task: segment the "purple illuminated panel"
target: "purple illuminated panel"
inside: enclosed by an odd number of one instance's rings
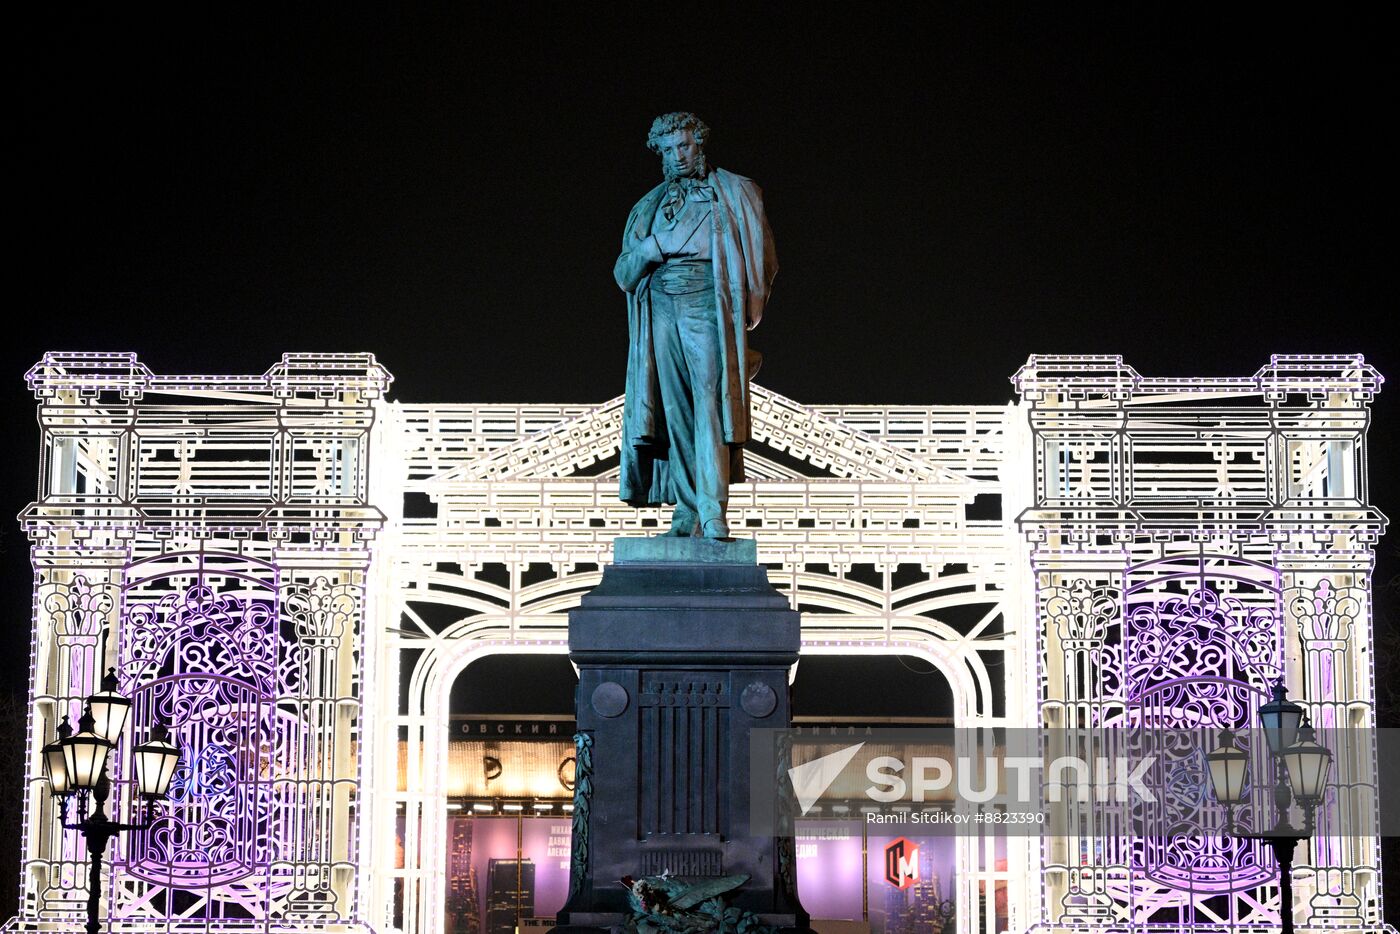
[[[127,566],[123,583],[122,684],[133,699],[133,724],[168,723],[182,754],[165,808],[149,832],[132,836],[114,860],[130,884],[113,900],[112,915],[134,924],[155,925],[174,918],[203,920],[264,919],[287,915],[318,922],[340,919],[344,909],[324,867],[338,832],[331,761],[337,712],[328,697],[337,679],[336,658],[341,631],[317,629],[308,596],[318,585],[285,584],[277,567],[248,557],[212,552],[169,553]],[[131,776],[114,776],[126,787]]]
[[[798,823],[796,842],[798,893],[803,906],[813,919],[842,920],[862,920],[862,848],[861,827],[853,822],[804,821]]]
[[[951,837],[908,837],[919,849],[915,860],[920,878],[902,890],[886,881],[885,847],[898,838],[894,835],[872,835],[863,841],[860,821],[806,821],[800,821],[796,840],[799,897],[813,920],[869,921],[872,934],[910,934],[921,931],[939,934],[956,931],[954,882],[956,869],[956,839]],[[998,916],[1005,917],[1005,889],[997,888]],[[1004,869],[1004,856],[998,859]]]
[[[275,856],[273,790],[264,777],[259,749],[267,749],[275,709],[257,692],[236,679],[193,675],[156,680],[136,693],[134,710],[144,723],[158,718],[181,724],[182,758],[170,787],[169,806],[150,831],[130,841],[128,872],[147,881],[189,887],[230,884],[258,872]]]
[[[448,880],[445,930],[450,934],[513,934],[518,910],[520,918],[531,917],[536,864],[526,852],[529,870],[516,866],[523,828],[518,817],[472,816],[460,813],[448,819],[447,852]],[[517,879],[525,883],[517,891]]]
[[[1278,573],[1268,566],[1235,558],[1205,555],[1150,562],[1131,569],[1126,594],[1126,629],[1122,659],[1128,718],[1140,726],[1167,729],[1246,727],[1255,722],[1258,705],[1267,698],[1267,685],[1281,674]],[[1186,834],[1131,840],[1132,868],[1144,878],[1175,889],[1216,892],[1238,891],[1268,882],[1276,873],[1270,854],[1259,844],[1233,838],[1223,832],[1215,835]],[[1198,797],[1137,805],[1160,812],[1146,817],[1161,826],[1191,825],[1207,802]],[[1178,786],[1205,789],[1203,763],[1176,763]],[[1253,810],[1245,806],[1236,815],[1247,825],[1253,821]],[[1266,774],[1267,762],[1253,762],[1253,774]]]
[[[294,857],[281,823],[288,803],[279,792],[292,789],[273,780],[274,765],[295,761],[300,731],[296,718],[280,714],[275,699],[294,686],[279,668],[295,668],[296,646],[280,646],[276,606],[277,572],[269,566],[245,566],[240,574],[199,568],[193,586],[149,599],[180,578],[167,572],[177,559],[129,568],[126,605],[124,684],[134,699],[133,723],[168,722],[183,754],[170,789],[170,802],[150,831],[129,841],[125,871],[158,888],[205,890],[207,917],[220,915],[218,888],[247,879],[261,901],[282,897],[290,885],[272,878],[271,864]]]
[[[533,906],[527,906],[529,916],[538,918],[553,917],[563,906],[568,894],[571,835],[571,821],[558,819],[536,818],[522,821],[522,853],[535,865],[535,885]]]
[[[521,919],[552,918],[563,907],[568,891],[571,821],[561,819],[508,816],[473,816],[471,812],[453,811],[447,822],[447,872],[446,931],[450,934],[483,934],[513,923],[517,906]],[[524,857],[517,868],[517,857]]]

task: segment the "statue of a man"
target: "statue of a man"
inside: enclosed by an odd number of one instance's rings
[[[661,155],[664,181],[644,196],[630,212],[614,274],[618,284],[628,295],[629,349],[621,456],[620,498],[635,507],[675,503],[669,535],[728,538],[725,515],[729,483],[743,481],[742,446],[749,438],[750,414],[749,378],[759,355],[748,350],[747,332],[760,322],[778,265],[759,187],[750,179],[707,165],[703,148],[710,129],[692,113],[680,112],[661,115],[652,124],[646,145]]]

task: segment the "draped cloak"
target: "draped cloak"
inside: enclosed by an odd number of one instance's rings
[[[751,179],[714,167],[706,178],[712,190],[711,258],[720,353],[720,413],[724,440],[730,451],[730,483],[743,481],[742,445],[749,439],[750,397],[747,371],[747,323],[761,318],[777,268],[773,239],[763,208],[761,190]],[[663,182],[642,198],[630,212],[623,238],[623,250],[613,269],[616,281],[628,296],[629,347],[620,462],[619,498],[635,507],[677,502],[669,477],[668,436],[653,352],[651,329],[650,277],[656,266],[643,256],[628,251],[634,240],[647,238],[667,187]]]

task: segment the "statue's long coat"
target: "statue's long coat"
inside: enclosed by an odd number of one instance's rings
[[[714,193],[711,252],[721,353],[721,415],[724,438],[731,451],[731,483],[743,480],[742,446],[749,438],[750,403],[747,373],[747,324],[761,319],[777,267],[772,235],[763,208],[761,190],[752,180],[715,167],[706,178]],[[651,333],[650,280],[652,269],[646,258],[629,251],[634,239],[647,237],[667,186],[663,182],[642,198],[630,213],[623,236],[623,251],[613,269],[618,285],[628,293],[629,347],[622,434],[619,497],[634,507],[677,502],[669,482],[665,417],[657,380]]]

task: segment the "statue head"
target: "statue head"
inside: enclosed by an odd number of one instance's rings
[[[658,116],[653,122],[647,138],[647,147],[662,156],[663,175],[668,180],[685,177],[704,177],[708,170],[703,149],[709,134],[709,127],[694,114],[689,112],[674,112]]]

